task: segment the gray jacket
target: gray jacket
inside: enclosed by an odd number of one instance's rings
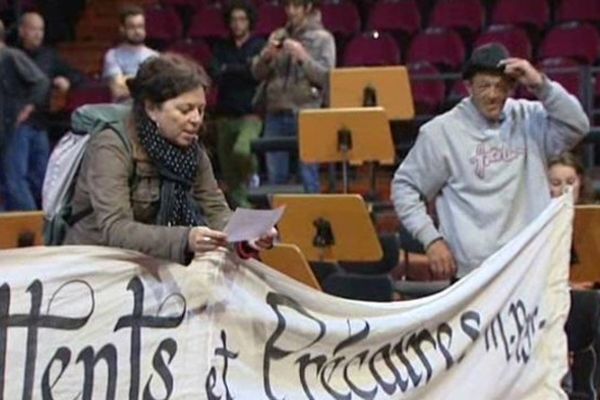
[[[3,139],[14,130],[16,118],[25,105],[31,104],[39,106],[44,103],[50,87],[50,83],[47,77],[29,57],[25,53],[18,49],[8,47],[4,47],[0,49],[0,152],[2,148]]]
[[[307,23],[294,31],[288,26],[275,32],[276,36],[294,39],[300,42],[312,57],[309,61],[302,63],[293,62],[290,55],[285,53],[267,62],[264,51],[253,59],[252,71],[257,80],[264,82],[266,112],[289,111],[296,111],[307,108],[319,108],[323,105],[324,97],[328,85],[329,71],[335,67],[336,59],[335,41],[332,35],[322,27],[320,12],[316,11],[309,17]]]
[[[470,98],[465,99],[450,111],[434,119],[422,127],[417,142],[396,172],[392,184],[392,199],[402,223],[425,247],[441,236],[446,240],[454,255],[458,265],[458,277],[464,276],[516,235],[546,207],[550,199],[546,170],[548,158],[568,150],[577,144],[589,131],[589,121],[579,102],[558,84],[546,79],[536,95],[540,101],[532,101],[508,99],[503,110],[503,121],[497,126],[492,125],[476,109]],[[432,200],[437,194],[436,207],[440,223],[439,231],[427,213],[423,199]]]

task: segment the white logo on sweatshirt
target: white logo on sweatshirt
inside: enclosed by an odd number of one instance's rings
[[[486,148],[485,144],[479,144],[476,148],[475,155],[470,158],[470,162],[475,165],[475,173],[479,178],[484,179],[486,168],[493,164],[503,162],[507,163],[512,161],[525,154],[525,148],[511,148],[504,146]]]

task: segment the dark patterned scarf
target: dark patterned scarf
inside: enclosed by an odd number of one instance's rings
[[[156,221],[157,225],[172,226],[194,226],[205,225],[204,221],[196,203],[192,197],[190,190],[196,177],[199,165],[199,145],[195,143],[186,149],[180,148],[168,142],[164,137],[159,134],[157,124],[144,114],[136,121],[140,142],[157,168],[161,177],[160,206]]]

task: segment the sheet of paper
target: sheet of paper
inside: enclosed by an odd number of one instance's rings
[[[228,242],[236,242],[256,239],[265,234],[280,220],[286,207],[280,207],[272,210],[255,210],[251,209],[237,208],[232,216],[224,230],[228,237]]]

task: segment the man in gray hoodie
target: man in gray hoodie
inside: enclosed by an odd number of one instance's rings
[[[425,247],[434,278],[441,279],[465,276],[516,235],[546,207],[550,200],[546,171],[547,159],[574,147],[589,132],[589,121],[579,102],[562,87],[535,69],[526,59],[510,58],[505,48],[497,43],[476,48],[462,72],[470,95],[451,110],[422,126],[416,143],[396,172],[392,184],[392,199],[402,223]],[[517,84],[523,85],[537,97],[538,101],[516,100],[509,97]],[[440,223],[438,230],[426,210],[426,202],[436,198],[436,208]]]
[[[298,136],[298,114],[301,109],[319,108],[323,105],[325,88],[327,84],[330,70],[335,67],[335,59],[336,51],[334,38],[322,25],[320,11],[316,8],[319,0],[285,0],[285,9],[288,19],[286,26],[273,32],[262,52],[253,59],[252,71],[255,77],[262,82],[262,91],[266,115],[265,120],[264,137]],[[266,157],[268,177],[271,184],[286,184],[289,176],[289,155],[284,152],[270,152]],[[319,192],[319,181],[318,166],[301,163],[299,168],[305,191],[310,193]]]

